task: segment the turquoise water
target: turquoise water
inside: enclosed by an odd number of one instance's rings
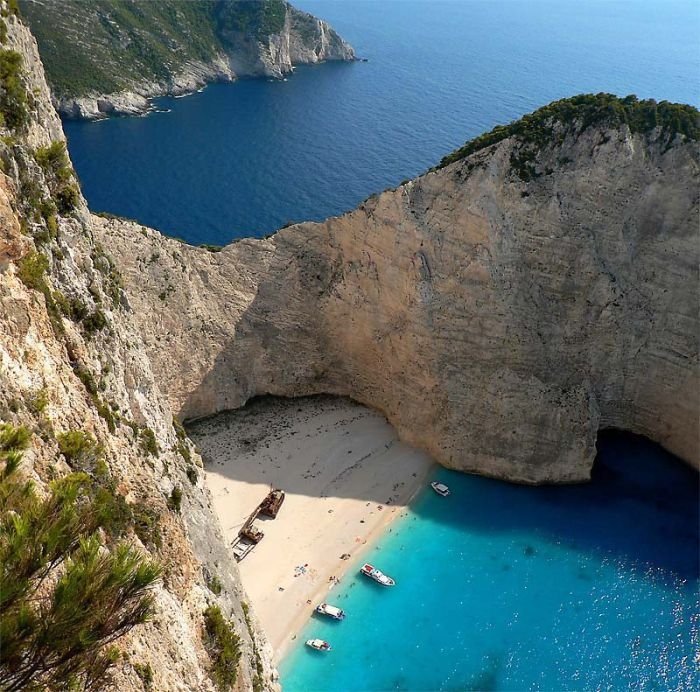
[[[700,690],[698,663],[700,608],[698,598],[698,475],[644,439],[618,434],[602,435],[592,484],[581,486],[550,488],[525,488],[441,470],[436,476],[451,486],[452,496],[444,500],[427,489],[366,557],[397,580],[395,588],[385,589],[357,575],[358,562],[328,599],[348,612],[346,620],[338,623],[314,617],[296,639],[296,646],[280,667],[285,692],[377,690]],[[302,642],[314,635],[331,641],[333,651],[325,654],[309,651]]]
[[[322,0],[300,0],[295,4],[328,19],[370,62],[324,65],[299,70],[285,82],[249,80],[230,85],[214,85],[188,98],[158,100],[163,111],[144,118],[125,118],[93,123],[66,122],[70,151],[91,208],[134,218],[191,242],[222,244],[234,238],[268,233],[289,221],[317,220],[352,209],[364,198],[422,172],[467,139],[556,99],[582,92],[606,91],[700,104],[700,51],[700,4],[695,0]]]

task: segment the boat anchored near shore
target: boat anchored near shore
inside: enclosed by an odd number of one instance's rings
[[[329,643],[323,640],[315,638],[306,641],[306,645],[311,648],[318,651],[328,651],[333,650]]]
[[[345,618],[345,612],[341,609],[326,603],[322,603],[316,607],[315,611],[320,614],[325,615],[333,619],[337,620],[341,620]]]
[[[450,491],[448,486],[442,483],[436,481],[432,481],[430,485],[435,492],[439,495],[446,497],[450,495]]]
[[[395,580],[382,572],[369,563],[365,563],[359,572],[369,577],[378,583],[384,586],[395,586]]]

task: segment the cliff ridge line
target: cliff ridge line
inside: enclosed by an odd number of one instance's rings
[[[556,136],[535,149],[523,136],[509,136],[366,202],[344,216],[288,227],[265,240],[240,240],[216,253],[184,245],[126,221],[95,219],[96,233],[113,249],[157,376],[173,409],[182,418],[198,417],[241,406],[251,397],[263,394],[290,396],[324,393],[348,396],[383,412],[407,442],[422,448],[448,467],[524,483],[575,482],[589,478],[598,430],[611,426],[646,435],[693,465],[698,465],[698,179],[698,142],[663,125],[634,129],[622,121],[550,123]]]
[[[3,66],[0,91],[0,431],[27,435],[17,474],[45,496],[52,482],[78,472],[86,474],[98,490],[112,499],[117,510],[109,516],[112,530],[101,533],[102,551],[113,551],[117,541],[128,541],[140,555],[163,566],[162,576],[152,589],[152,617],[113,642],[118,652],[101,684],[123,690],[191,690],[214,692],[214,656],[205,634],[205,611],[216,606],[239,639],[240,656],[234,690],[278,690],[270,646],[250,612],[237,568],[213,510],[199,455],[175,418],[158,385],[132,315],[117,266],[94,234],[93,219],[79,190],[33,36],[4,0],[0,0],[0,60]],[[0,448],[0,467],[7,469],[6,447]],[[80,442],[80,447],[67,448],[66,435]],[[41,676],[31,682],[43,690],[46,680]],[[42,641],[42,649],[51,649],[52,641]],[[35,594],[30,606],[42,600]],[[17,633],[7,632],[13,643]]]

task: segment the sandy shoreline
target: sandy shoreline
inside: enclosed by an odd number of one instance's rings
[[[356,555],[380,537],[390,522],[402,514],[413,495],[424,486],[433,461],[424,453],[400,442],[395,431],[380,414],[350,401],[331,397],[315,397],[293,400],[263,399],[239,411],[223,414],[197,423],[190,431],[203,456],[208,483],[226,539],[231,543],[245,520],[273,485],[286,491],[286,500],[276,520],[260,518],[257,523],[266,536],[240,564],[241,577],[255,614],[267,634],[278,662],[314,608],[335,587],[331,577],[341,578]],[[347,553],[351,559],[341,559]]]

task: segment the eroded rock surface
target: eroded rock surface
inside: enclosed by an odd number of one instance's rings
[[[135,545],[164,564],[164,577],[155,591],[155,618],[117,642],[123,653],[112,674],[117,689],[146,689],[137,666],[151,666],[156,690],[212,690],[211,659],[203,641],[203,611],[210,603],[219,605],[242,639],[237,688],[275,688],[268,646],[242,605],[246,597],[204,487],[199,457],[173,423],[173,413],[186,419],[238,407],[257,393],[295,396],[319,393],[343,394],[383,411],[406,441],[422,447],[447,466],[523,482],[568,482],[588,478],[598,429],[613,426],[644,434],[693,464],[698,465],[698,144],[679,137],[633,134],[626,128],[559,131],[561,142],[542,147],[533,163],[535,175],[525,183],[512,166],[521,145],[512,138],[365,202],[358,210],[322,223],[294,225],[265,240],[244,240],[215,253],[187,246],[134,223],[91,216],[80,194],[69,211],[50,206],[56,194],[39,154],[63,138],[33,37],[15,16],[8,15],[5,46],[23,56],[21,81],[27,94],[28,121],[0,140],[0,420],[33,431],[20,472],[40,486],[72,469],[56,441],[61,433],[81,429],[100,443],[109,472],[127,503],[144,505],[158,519],[161,547],[129,534]],[[182,490],[181,513],[167,504],[175,487]],[[28,256],[37,259],[34,277],[22,276]],[[145,430],[152,431],[155,452],[142,444]],[[220,581],[219,594],[209,589],[213,575]]]
[[[156,375],[174,411],[186,419],[237,407],[258,393],[294,396],[325,392],[349,396],[384,412],[406,441],[423,448],[448,467],[528,483],[581,481],[589,477],[598,429],[614,426],[646,435],[693,464],[698,465],[698,145],[678,137],[671,146],[659,133],[633,134],[624,127],[562,132],[562,143],[542,148],[534,165],[538,175],[524,183],[512,168],[511,155],[520,144],[513,138],[367,201],[352,213],[320,223],[298,224],[263,240],[242,240],[216,253],[187,246],[129,222],[94,218],[95,231],[116,258]]]

